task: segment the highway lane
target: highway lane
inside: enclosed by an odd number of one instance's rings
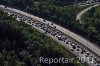
[[[53,23],[53,26],[56,26],[56,30],[57,29],[66,34],[69,36],[71,35],[73,39],[74,36],[75,41],[77,39],[76,34],[74,35],[73,33],[66,29],[61,27],[62,26],[59,26]],[[8,11],[17,13],[30,17],[30,14],[14,9],[10,8],[3,8],[5,7],[1,5],[0,7],[3,9]],[[45,22],[42,20],[44,19],[31,15],[31,19],[32,18],[39,21],[50,25],[51,26],[52,26],[50,21],[45,20],[47,21]],[[55,37],[50,35],[51,39],[52,38],[61,44],[68,49],[69,48],[70,50],[70,47],[66,45],[66,44],[61,41],[60,41],[55,38],[53,38]],[[73,52],[74,54],[78,55],[81,55],[75,52]],[[39,29],[37,30],[42,31],[38,28],[35,29]],[[48,35],[49,37],[49,34]],[[79,36],[79,38],[80,38],[80,37]],[[79,40],[80,42],[80,39]],[[87,46],[87,45],[86,44],[86,46]],[[81,57],[82,56],[80,56],[80,57]]]

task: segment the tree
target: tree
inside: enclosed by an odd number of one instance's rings
[[[0,53],[0,66],[4,66],[4,58],[2,53]]]

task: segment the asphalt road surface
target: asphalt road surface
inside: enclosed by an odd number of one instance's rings
[[[80,20],[82,15],[89,10],[94,7],[96,7],[100,5],[100,4],[96,4],[96,5],[91,6],[83,10],[79,13],[76,15],[76,20]]]

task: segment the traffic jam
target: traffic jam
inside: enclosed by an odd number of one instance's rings
[[[56,26],[53,25],[53,23],[51,23],[52,26],[49,25],[51,24],[45,24],[46,20],[44,19],[43,18],[43,22],[39,22],[38,20],[35,20],[30,17],[29,17],[22,15],[8,12],[9,11],[6,11],[4,12],[8,14],[8,16],[12,16],[14,18],[18,21],[23,22],[33,27],[34,29],[35,27],[40,29],[44,31],[45,34],[49,34],[53,36],[54,37],[58,38],[56,39],[62,42],[67,43],[65,44],[70,46],[70,48],[71,52],[75,52],[74,51],[82,55],[83,57],[83,54],[85,58],[86,57],[89,59],[84,62],[94,62],[92,63],[96,66],[99,66],[100,64],[100,58],[96,55],[94,54],[96,53],[94,53],[85,47],[75,42],[69,37],[67,35],[56,29]]]

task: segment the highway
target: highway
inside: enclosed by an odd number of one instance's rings
[[[66,37],[68,37],[77,44],[79,45],[83,45],[81,46],[88,49],[85,49],[90,52],[92,54],[96,56],[99,60],[100,62],[99,56],[100,58],[100,50],[99,52],[100,49],[95,46],[90,42],[86,40],[80,36],[70,31],[69,30],[62,27],[56,24],[55,25],[54,23],[46,20],[46,21],[45,23],[43,19],[33,15],[27,13],[13,8],[8,8],[10,7],[5,8],[5,6],[1,5],[0,4],[0,9],[6,11],[10,12],[8,13],[13,13],[18,15],[28,17],[33,19],[31,20],[37,20],[37,21],[50,26],[51,27],[57,27],[55,28],[68,36]],[[79,57],[85,57],[86,55],[87,54],[82,54],[78,51],[77,50],[73,51],[71,51],[72,45],[71,47],[68,43],[68,45],[63,41],[58,40],[56,36],[54,36],[49,33],[45,34],[50,37],[56,41],[67,49],[74,54]],[[24,22],[30,25],[34,28],[38,30],[43,33],[46,32],[40,28],[32,26],[32,23],[30,23]],[[91,63],[87,63],[91,66],[95,66],[98,64]],[[52,23],[54,24],[52,25]]]

